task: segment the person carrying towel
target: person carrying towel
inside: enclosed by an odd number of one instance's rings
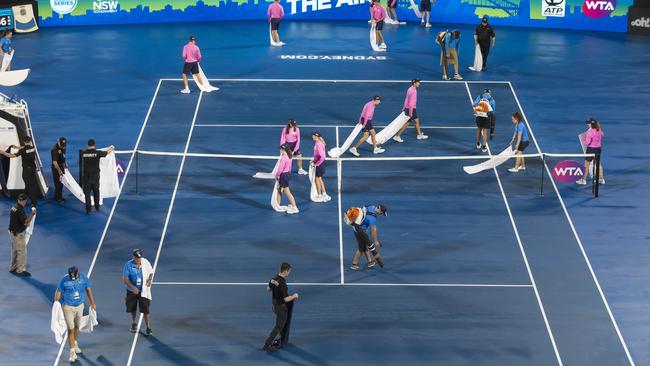
[[[311,163],[315,169],[315,182],[318,195],[317,199],[321,202],[329,202],[332,198],[327,194],[324,183],[323,178],[325,173],[326,151],[326,147],[325,141],[322,136],[319,132],[312,132],[312,138],[314,142],[314,157]]]
[[[410,118],[404,125],[393,139],[395,141],[401,143],[403,142],[401,135],[407,128],[410,122],[414,121],[417,134],[417,139],[420,140],[428,139],[428,136],[423,133],[420,127],[420,121],[416,111],[417,101],[417,90],[420,86],[420,79],[415,78],[411,81],[411,85],[407,91],[406,97],[404,102],[403,109],[404,113]]]
[[[272,38],[276,45],[282,46],[286,44],[281,41],[278,32],[281,20],[284,15],[284,11],[281,5],[279,0],[274,0],[274,2],[269,5],[267,12],[267,18],[271,25]]]
[[[377,95],[364,105],[361,115],[359,119],[359,123],[362,127],[363,135],[359,141],[354,146],[349,149],[350,153],[356,156],[360,156],[357,149],[361,146],[361,144],[367,140],[370,135],[374,147],[373,152],[375,154],[380,154],[386,151],[379,146],[376,140],[376,132],[372,124],[372,119],[373,119],[376,106],[381,103],[381,97]]]
[[[203,84],[199,69],[199,63],[201,60],[202,56],[199,48],[196,44],[196,36],[190,36],[187,44],[183,48],[182,53],[182,57],[184,60],[184,64],[182,73],[182,77],[184,85],[184,89],[180,92],[184,94],[189,94],[190,92],[188,81],[188,75],[193,75],[196,77],[199,84]]]

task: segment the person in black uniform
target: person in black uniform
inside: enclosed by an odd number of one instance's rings
[[[289,275],[291,271],[291,265],[285,262],[281,264],[279,273],[269,281],[267,290],[272,292],[272,305],[273,311],[276,315],[276,320],[275,325],[264,343],[263,350],[269,352],[274,352],[287,345],[290,327],[293,303],[299,297],[298,292],[288,296],[288,288],[286,283],[286,279]],[[276,342],[275,338],[280,333],[280,339]]]
[[[482,17],[482,23],[476,27],[474,36],[475,42],[480,48],[482,54],[483,62],[482,70],[487,70],[487,65],[488,56],[491,47],[493,48],[495,44],[496,36],[494,32],[493,28],[488,22],[487,16]]]
[[[36,174],[36,150],[33,144],[33,139],[28,136],[24,138],[24,146],[19,147],[19,150],[16,154],[2,152],[3,155],[11,158],[22,157],[22,176],[25,187],[25,191],[31,202],[31,206],[33,207],[37,205],[37,199],[41,197],[41,194]],[[18,148],[14,145],[11,145],[10,148]]]
[[[63,185],[61,181],[61,177],[65,172],[66,167],[67,169],[66,156],[66,151],[67,139],[64,137],[60,137],[57,142],[54,146],[51,151],[52,167],[52,175],[55,187],[54,200],[59,203],[66,202],[63,198],[62,193]]]
[[[22,192],[18,197],[18,203],[10,208],[10,221],[8,230],[12,247],[11,254],[11,259],[9,271],[10,273],[14,273],[19,276],[29,277],[31,275],[26,269],[27,244],[25,235],[28,227],[36,214],[36,209],[32,208],[31,213],[28,217],[25,214],[24,208],[27,203],[27,196]]]
[[[91,191],[93,194],[94,204],[97,211],[100,209],[100,159],[113,152],[113,148],[112,147],[105,151],[101,151],[96,149],[95,139],[89,139],[87,149],[82,152],[82,169],[83,173],[82,178],[82,184],[85,197],[86,213],[90,215],[91,209]]]

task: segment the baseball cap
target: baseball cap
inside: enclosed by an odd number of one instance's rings
[[[73,266],[68,269],[68,273],[71,279],[76,280],[78,277],[78,268],[75,266]]]
[[[482,18],[482,22],[488,22],[488,18],[485,14]]]
[[[28,200],[28,196],[24,193],[22,193],[18,195],[18,200],[20,201],[24,201]]]
[[[64,137],[60,137],[58,141],[61,146],[64,147],[67,145],[67,139]]]
[[[196,37],[194,36],[190,36],[189,39],[189,41],[196,41]]]
[[[376,95],[371,99],[373,100],[377,100],[381,101],[382,100],[381,96],[377,95]]]
[[[383,204],[379,204],[377,207],[382,211],[381,215],[387,216],[387,206]]]
[[[142,254],[140,249],[134,249],[132,254],[134,258],[135,257],[138,258],[142,258]]]

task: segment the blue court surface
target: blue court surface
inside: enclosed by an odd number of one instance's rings
[[[33,63],[31,80],[15,90],[29,102],[42,156],[59,135],[68,136],[70,146],[79,147],[92,135],[100,145],[115,145],[127,167],[120,196],[108,202],[101,213],[85,217],[82,205],[70,197],[64,205],[43,202],[27,263],[34,277],[25,281],[5,273],[0,308],[4,333],[0,337],[0,364],[67,364],[67,349],[57,346],[48,327],[53,290],[68,266],[75,264],[91,275],[101,325],[91,334],[81,334],[84,365],[649,365],[648,336],[648,186],[647,126],[648,72],[642,60],[650,55],[648,41],[623,35],[515,29],[502,29],[490,72],[466,75],[466,81],[440,82],[432,31],[411,24],[384,31],[391,48],[385,61],[289,60],[281,54],[370,55],[364,23],[287,23],[284,50],[269,49],[262,36],[265,23],[177,24],[171,32],[163,25],[49,29],[22,38],[24,53],[41,58]],[[417,108],[428,140],[416,140],[413,127],[404,132],[404,143],[386,142],[384,155],[372,155],[370,145],[361,147],[361,160],[348,155],[326,161],[325,183],[332,202],[310,203],[308,178],[293,173],[291,187],[301,212],[292,216],[274,212],[270,205],[273,180],[252,179],[254,173],[273,170],[281,128],[290,116],[301,126],[306,168],[312,151],[310,131],[321,131],[329,148],[341,143],[351,131],[364,103],[376,94],[383,97],[373,120],[376,127],[387,125],[400,111],[411,77],[422,78]],[[581,153],[577,135],[583,131],[583,120],[592,115],[601,120],[606,134],[604,160],[607,182],[596,199],[589,188],[554,182],[549,169],[562,158],[528,158],[526,172],[510,174],[511,162],[476,175],[465,174],[461,166],[479,163],[470,99],[490,87],[497,102],[497,127],[490,153],[504,149],[512,135],[511,112],[524,112],[532,136],[528,153]],[[130,334],[120,270],[136,246],[155,266],[152,307],[153,337]],[[378,218],[384,268],[349,270],[357,242],[341,216],[348,206],[386,203],[390,215]],[[301,293],[295,306],[289,347],[271,355],[259,350],[274,321],[266,285],[282,261],[291,262],[290,291]],[[189,33],[197,35],[204,54],[203,66],[218,92],[180,94],[179,46]],[[472,44],[461,48],[469,66]]]

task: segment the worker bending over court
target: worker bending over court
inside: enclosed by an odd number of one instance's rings
[[[83,191],[85,196],[85,200],[86,214],[90,214],[91,210],[91,193],[93,194],[94,206],[98,212],[100,209],[100,159],[115,151],[111,147],[106,151],[97,150],[95,140],[93,139],[89,139],[87,145],[88,145],[86,150],[82,152],[82,167],[83,171],[82,180]]]
[[[441,47],[440,59],[440,63],[443,72],[442,79],[445,80],[450,80],[449,72],[448,68],[451,63],[454,67],[454,80],[463,80],[462,76],[459,73],[459,64],[458,51],[460,35],[460,30],[447,31],[440,31],[436,37],[435,42]]]
[[[288,295],[288,287],[286,283],[286,279],[289,275],[292,268],[289,263],[283,262],[280,267],[279,273],[268,282],[267,291],[272,292],[272,309],[276,316],[275,325],[264,343],[263,350],[269,352],[274,352],[288,344],[288,340],[290,328],[293,306],[294,301],[299,298],[299,293]],[[275,340],[279,333],[280,339]]]
[[[365,254],[368,262],[368,268],[374,268],[375,264],[370,255],[371,253],[377,263],[383,268],[384,264],[377,247],[381,247],[377,234],[376,222],[379,215],[387,216],[387,206],[380,204],[376,206],[372,205],[361,207],[354,207],[350,208],[346,211],[344,219],[347,225],[352,226],[358,246],[352,261],[351,270],[360,270],[359,261],[363,252]],[[370,238],[372,235],[372,241]]]
[[[24,138],[24,145],[19,147],[12,145],[8,147],[13,148],[19,148],[18,152],[15,154],[0,151],[0,154],[10,158],[22,157],[22,176],[25,187],[25,192],[29,198],[31,206],[34,207],[37,205],[37,200],[41,195],[37,176],[36,157],[36,150],[31,137],[28,136]]]
[[[491,111],[487,112],[489,123],[490,140],[494,139],[494,134],[496,122],[496,105],[494,97],[493,97],[491,89],[487,88],[480,94],[476,97],[474,101],[474,105],[477,105],[481,100],[485,100],[490,104]]]

